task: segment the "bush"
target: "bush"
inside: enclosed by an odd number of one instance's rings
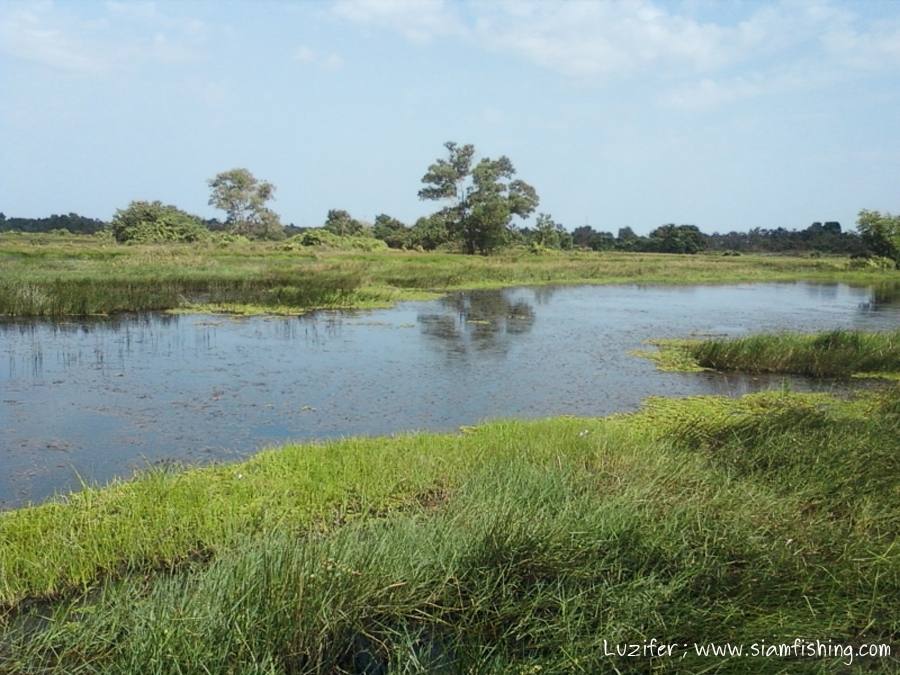
[[[306,247],[318,247],[342,250],[360,250],[365,251],[388,250],[387,243],[372,237],[362,235],[342,236],[336,235],[329,231],[322,228],[314,228],[286,240],[284,246],[285,250],[297,250],[299,246]]]
[[[120,243],[147,243],[192,242],[208,239],[210,233],[199,219],[171,205],[164,205],[159,201],[148,202],[144,201],[133,201],[126,209],[117,211],[111,223],[113,236]]]
[[[244,235],[227,232],[215,232],[210,234],[210,241],[215,244],[222,247],[228,246],[232,244],[245,244],[250,243],[250,239]]]
[[[890,258],[882,256],[872,255],[874,256],[856,257],[851,258],[848,263],[848,268],[856,270],[882,270],[889,271],[895,269],[896,263]]]

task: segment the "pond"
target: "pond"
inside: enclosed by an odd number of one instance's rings
[[[636,409],[650,395],[739,394],[786,385],[798,390],[843,389],[847,384],[798,378],[659,373],[652,363],[628,354],[650,338],[741,334],[786,329],[809,331],[835,328],[886,329],[900,326],[900,287],[860,288],[837,284],[790,283],[676,287],[642,286],[543,287],[455,293],[436,301],[403,303],[391,309],[361,313],[322,312],[300,317],[229,318],[225,316],[146,314],[87,321],[4,321],[0,327],[0,508],[9,508],[119,476],[153,464],[233,460],[284,441],[387,434],[416,430],[449,430],[495,417],[533,418],[565,414],[595,416]]]

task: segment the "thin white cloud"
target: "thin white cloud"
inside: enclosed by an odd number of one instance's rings
[[[26,9],[17,9],[0,16],[0,50],[13,57],[39,64],[52,68],[76,73],[91,74],[104,70],[107,65],[101,54],[80,39],[67,33],[62,27],[48,19],[52,9],[51,5],[44,3],[31,6]]]
[[[559,3],[524,2],[487,5],[494,10],[478,18],[477,25],[479,38],[492,48],[517,53],[538,64],[571,76],[593,78],[626,75],[650,68],[688,67],[695,70],[706,71],[721,67],[731,58],[729,47],[732,37],[727,29],[720,26],[670,14],[646,0],[631,0],[626,2],[608,3],[573,2]]]
[[[297,62],[306,65],[312,65],[320,67],[327,70],[337,70],[343,66],[343,59],[340,55],[333,53],[321,54],[306,45],[300,45],[293,50],[292,59]]]
[[[335,53],[330,53],[322,59],[321,63],[323,67],[327,69],[334,70],[338,69],[342,67],[344,62],[342,57]]]
[[[305,64],[314,63],[317,57],[315,51],[306,46],[298,46],[293,53],[293,60]]]
[[[115,14],[143,20],[154,19],[160,16],[157,4],[151,1],[144,2],[133,0],[127,2],[119,0],[108,0],[105,4],[106,9],[111,13]]]
[[[886,22],[877,25],[868,30],[862,29],[857,26],[843,26],[827,31],[821,40],[827,55],[845,65],[863,70],[875,70],[900,67],[900,22]]]
[[[850,5],[841,5],[829,0],[791,0],[737,6],[744,16],[728,20],[703,20],[690,13],[691,4],[665,6],[658,0],[623,0],[616,2],[521,0],[471,0],[464,4],[433,0],[337,0],[333,6],[334,15],[361,25],[393,31],[417,43],[443,38],[461,38],[491,51],[513,54],[564,76],[590,82],[607,82],[636,77],[658,83],[662,90],[660,101],[681,107],[714,107],[776,92],[789,86],[834,83],[856,71],[900,67],[900,24],[867,20]]]
[[[183,63],[197,58],[207,37],[206,25],[201,21],[166,16],[152,1],[131,3],[110,1],[95,8],[100,12],[87,18],[76,14],[71,6],[46,2],[15,6],[5,11],[0,6],[0,53],[65,72],[93,75],[150,62],[169,64]]]
[[[438,37],[465,34],[466,28],[458,14],[456,5],[444,0],[336,0],[333,6],[333,11],[336,16],[356,23],[394,30],[413,42],[426,43]]]

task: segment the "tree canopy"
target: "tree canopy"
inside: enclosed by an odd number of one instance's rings
[[[683,253],[692,254],[700,252],[706,248],[706,238],[695,225],[682,225],[666,224],[652,231],[649,238],[654,250],[669,253]]]
[[[106,228],[109,224],[101,220],[82,216],[76,213],[62,214],[55,214],[48,217],[34,218],[8,217],[0,212],[0,231],[42,232],[65,231],[76,234],[93,234]]]
[[[198,218],[171,205],[165,205],[159,201],[132,201],[127,208],[117,210],[111,224],[112,234],[119,243],[196,242],[209,236],[209,231]]]
[[[260,239],[279,239],[285,236],[278,214],[266,207],[266,203],[274,198],[275,186],[269,182],[259,180],[246,168],[236,168],[218,174],[208,182],[211,191],[208,204],[227,212],[226,224],[233,233]]]
[[[450,202],[441,211],[449,235],[459,239],[467,253],[491,253],[507,240],[512,217],[527,218],[537,207],[539,200],[535,189],[524,181],[514,178],[516,172],[510,160],[504,155],[497,159],[483,158],[473,167],[475,150],[472,144],[460,145],[453,142],[446,142],[447,158],[440,158],[430,165],[422,179],[424,186],[418,193],[420,199]]]
[[[366,226],[360,221],[353,218],[347,210],[337,209],[332,209],[328,211],[325,223],[323,226],[324,229],[338,236],[353,236],[361,234]]]
[[[862,210],[859,214],[857,226],[863,243],[870,252],[893,260],[898,267],[900,267],[900,216],[893,216],[889,213],[882,214],[878,211]]]

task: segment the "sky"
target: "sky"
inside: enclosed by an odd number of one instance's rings
[[[809,0],[766,2],[627,0],[616,2],[501,0],[347,0],[295,2],[0,1],[0,210],[10,216],[33,217],[72,212],[105,219],[134,199],[160,200],[205,217],[222,216],[208,205],[207,180],[220,171],[242,166],[278,187],[273,207],[287,224],[318,226],[333,207],[370,221],[382,211],[408,222],[437,209],[417,197],[421,177],[447,141],[475,144],[479,157],[506,155],[541,197],[540,209],[570,229],[587,223],[604,231],[629,226],[641,234],[668,222],[696,224],[706,232],[766,227],[805,227],[814,221],[836,220],[851,227],[860,208],[900,212],[900,2]]]

